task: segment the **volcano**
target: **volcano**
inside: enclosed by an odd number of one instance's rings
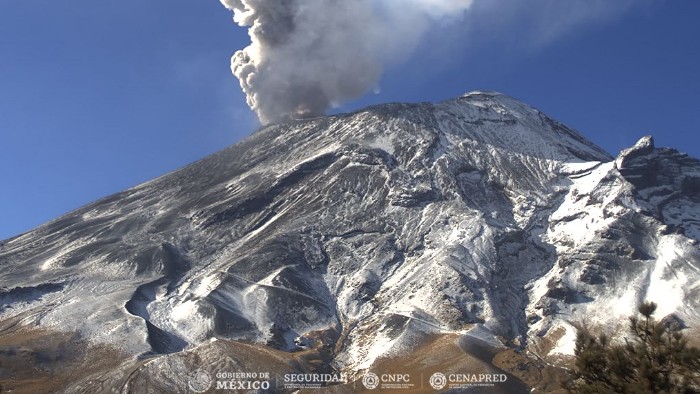
[[[288,376],[343,376],[343,382],[330,382],[324,392],[354,392],[367,388],[360,380],[368,372],[410,375],[414,390],[432,390],[427,378],[436,373],[498,373],[508,378],[489,392],[548,390],[566,372],[555,367],[573,354],[577,324],[622,331],[640,301],[656,301],[659,316],[676,319],[692,329],[700,324],[700,161],[672,149],[656,148],[650,136],[615,157],[538,110],[502,94],[476,91],[441,103],[384,104],[349,114],[290,121],[265,127],[239,143],[174,172],[83,207],[17,237],[0,242],[0,385],[18,392],[202,392],[223,387],[217,379],[268,376],[268,387],[251,387],[262,392],[296,392]],[[193,388],[198,370],[205,382]]]

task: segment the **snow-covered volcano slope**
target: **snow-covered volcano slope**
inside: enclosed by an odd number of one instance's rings
[[[670,149],[656,149],[648,138],[615,159],[573,131],[536,110],[505,95],[478,92],[438,104],[392,104],[377,106],[352,114],[296,121],[264,128],[242,142],[173,173],[89,205],[23,235],[0,243],[1,319],[63,331],[77,331],[91,340],[112,344],[132,355],[177,352],[215,337],[257,342],[287,351],[318,338],[333,349],[337,368],[367,368],[379,355],[406,349],[427,333],[487,333],[512,346],[533,345],[542,355],[571,352],[574,331],[567,321],[587,321],[610,325],[630,313],[635,303],[647,298],[660,303],[662,314],[674,313],[690,325],[700,323],[700,162]]]

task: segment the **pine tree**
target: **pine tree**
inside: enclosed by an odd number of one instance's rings
[[[649,393],[680,393],[685,394],[700,393],[700,349],[688,346],[688,342],[681,331],[682,327],[676,322],[656,321],[653,316],[657,306],[654,302],[643,302],[638,309],[638,315],[630,317],[629,322],[630,337],[622,344],[612,344],[604,334],[597,337],[584,327],[579,327],[575,350],[576,357],[574,375],[567,388],[572,393],[582,394],[595,393],[632,393],[636,394]]]

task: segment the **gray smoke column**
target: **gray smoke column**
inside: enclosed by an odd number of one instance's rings
[[[472,0],[221,0],[222,4],[234,12],[234,21],[241,26],[248,26],[252,45],[235,53],[231,62],[232,71],[239,80],[249,105],[256,113],[263,124],[294,118],[322,115],[329,106],[357,98],[376,87],[384,64],[392,58],[408,55],[417,44],[432,20],[439,20],[450,15],[457,15],[469,8]]]
[[[384,66],[400,63],[409,57],[429,30],[435,29],[433,37],[445,42],[459,41],[458,51],[465,52],[469,42],[491,43],[503,47],[513,47],[528,50],[540,48],[562,37],[611,20],[631,10],[650,6],[661,0],[354,0],[221,0],[222,4],[234,12],[234,22],[249,29],[252,45],[235,53],[231,63],[232,71],[239,80],[248,102],[263,124],[294,118],[322,115],[329,106],[357,98],[376,87]],[[440,62],[449,62],[450,53],[438,53],[433,60],[438,70]],[[439,47],[441,43],[431,42],[431,47]]]

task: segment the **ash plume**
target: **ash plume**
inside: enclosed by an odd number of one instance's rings
[[[421,33],[427,26],[427,20],[461,12],[470,6],[472,0],[221,0],[222,4],[234,12],[234,21],[241,26],[248,26],[252,45],[235,53],[231,62],[232,73],[237,77],[246,96],[248,105],[254,110],[263,124],[275,122],[286,119],[322,115],[329,106],[357,98],[376,87],[384,65],[391,57],[410,52],[420,38]]]
[[[658,0],[566,0],[534,0],[526,2],[508,0],[220,0],[223,5],[233,12],[235,23],[248,28],[252,44],[235,53],[231,61],[232,72],[239,80],[248,104],[263,124],[278,122],[286,119],[321,116],[328,107],[358,98],[367,92],[378,89],[378,82],[385,66],[402,62],[412,54],[428,31],[437,27],[440,41],[458,40],[462,52],[469,46],[466,38],[492,42],[500,46],[505,42],[498,37],[514,40],[514,47],[537,49],[575,31],[610,20],[632,9],[653,4]],[[452,54],[442,53],[431,60],[430,66],[449,61]]]

